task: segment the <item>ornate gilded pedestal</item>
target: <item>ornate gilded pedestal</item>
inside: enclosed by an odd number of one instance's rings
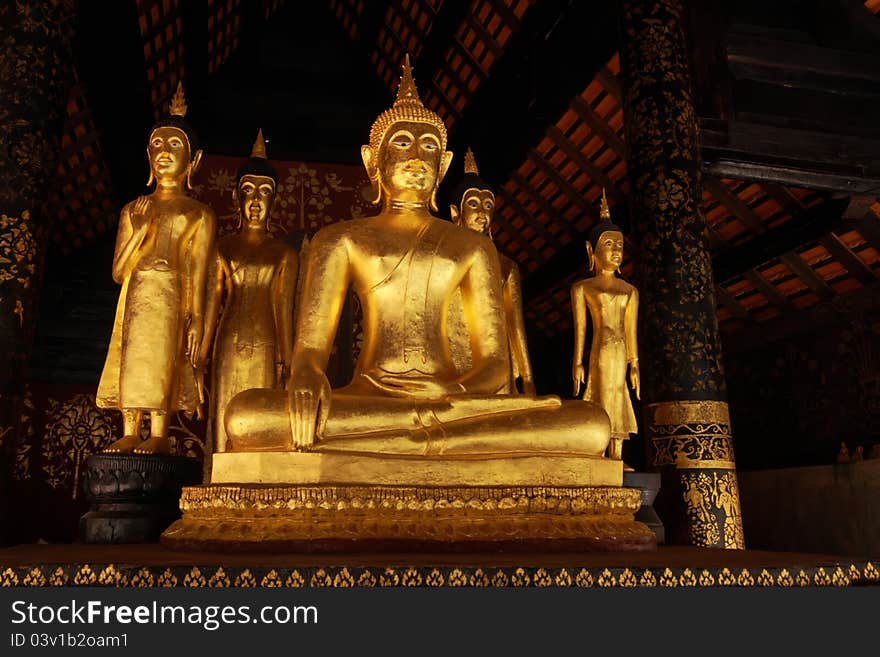
[[[588,551],[651,550],[656,544],[654,533],[633,517],[642,504],[639,490],[620,487],[622,462],[599,458],[554,458],[554,469],[542,468],[547,457],[531,456],[480,459],[392,458],[352,454],[266,452],[215,455],[213,485],[185,488],[181,500],[182,517],[163,534],[162,543],[173,548],[194,550],[343,552],[356,550],[483,551],[489,550]],[[261,483],[235,484],[236,476]],[[294,472],[299,483],[283,484]],[[502,471],[507,482],[498,481]]]

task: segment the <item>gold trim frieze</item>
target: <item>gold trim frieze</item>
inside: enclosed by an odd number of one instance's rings
[[[719,401],[677,401],[647,405],[647,430],[655,451],[654,466],[674,465],[679,468],[704,468],[735,469],[735,461],[731,433],[728,403]]]
[[[81,564],[46,564],[11,567],[0,566],[0,587],[97,586],[123,588],[205,588],[209,587],[262,588],[484,587],[542,588],[549,587],[603,588],[773,587],[793,587],[869,585],[880,583],[880,569],[870,561],[852,561],[828,566],[793,565],[786,567],[735,568],[716,566],[707,568],[631,567],[531,567],[431,566],[357,567],[335,566],[301,567],[244,567],[211,565],[147,566],[119,566],[103,563]]]
[[[180,503],[181,511],[192,517],[219,517],[243,513],[258,517],[303,515],[392,515],[421,514],[466,515],[490,512],[506,516],[527,513],[539,513],[553,515],[633,515],[640,507],[640,493],[636,489],[612,487],[411,487],[296,485],[273,487],[214,485],[184,488]]]
[[[724,425],[729,430],[730,420],[728,403],[723,401],[701,400],[675,401],[650,404],[646,406],[650,425],[666,425],[717,424]]]
[[[665,438],[656,437],[652,440],[655,451],[654,466],[674,465],[681,468],[704,467],[712,467],[726,469],[734,468],[734,454],[731,436],[674,436]]]

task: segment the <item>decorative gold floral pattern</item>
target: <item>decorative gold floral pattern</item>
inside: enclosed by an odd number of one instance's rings
[[[0,96],[0,202],[0,332],[4,334],[0,355],[4,370],[3,383],[4,394],[0,395],[0,431],[17,425],[25,376],[24,365],[34,327],[35,307],[39,299],[35,284],[39,277],[47,234],[47,217],[37,211],[46,200],[49,179],[53,173],[58,150],[56,140],[60,135],[71,76],[69,68],[72,18],[74,6],[72,0],[47,0],[40,2],[19,1],[4,4],[0,16],[0,32],[3,36],[0,52],[0,78],[3,82],[3,92]]]
[[[89,455],[100,451],[115,440],[117,418],[111,413],[98,409],[95,405],[93,395],[77,394],[66,401],[48,400],[47,415],[51,418],[46,427],[46,433],[42,442],[42,468],[44,480],[52,489],[69,488],[72,498],[76,499],[80,483],[80,467]]]
[[[640,244],[639,285],[644,309],[640,329],[643,399],[649,404],[674,404],[673,400],[708,400],[702,404],[724,404],[724,412],[699,407],[700,402],[686,402],[702,413],[670,413],[647,423],[656,465],[682,468],[711,467],[719,472],[734,469],[734,457],[725,400],[726,389],[715,308],[713,276],[704,220],[699,211],[701,196],[700,159],[682,0],[659,0],[649,3],[627,0],[622,3],[623,44],[620,53],[625,133],[629,153],[628,168],[633,190],[632,212],[634,239]],[[720,493],[706,488],[723,474],[681,474],[685,518],[667,519],[674,536],[682,519],[687,523],[686,533],[696,545],[743,548],[738,494],[735,483],[727,483],[722,507]],[[659,494],[664,497],[677,494],[668,487]],[[731,509],[731,521],[727,523],[724,509]]]
[[[25,393],[20,406],[20,415],[13,467],[13,479],[19,481],[29,480],[32,476],[31,467],[31,458],[35,443],[34,415],[36,411],[30,386],[25,385]],[[0,428],[0,444],[2,444],[3,430]],[[7,428],[11,432],[13,427]]]
[[[642,338],[643,387],[648,401],[681,398],[724,398],[725,388],[715,310],[711,262],[705,239],[705,223],[699,212],[700,192],[700,159],[681,0],[660,0],[650,3],[624,1],[623,6],[624,43],[621,52],[621,72],[624,83],[623,105],[630,178],[633,184],[633,225],[636,240],[641,243],[640,288],[643,297]]]
[[[11,281],[19,284],[22,289],[28,289],[36,270],[37,245],[30,210],[23,210],[19,216],[9,216],[0,213],[0,283]]]
[[[681,491],[688,540],[695,545],[741,549],[745,547],[732,441],[728,405],[724,401],[685,400],[646,405],[646,432],[653,448],[653,465],[659,467],[675,467]]]
[[[369,182],[362,167],[285,161],[273,161],[280,178],[270,220],[270,230],[277,238],[300,231],[313,231],[331,223],[359,217],[368,212],[370,206],[363,192],[369,189]],[[232,191],[235,184],[235,174],[243,159],[208,154],[204,157],[199,179],[207,182],[193,191],[198,198],[218,210],[218,231],[221,235],[237,231],[239,222],[237,207],[232,200]]]
[[[735,472],[727,470],[679,470],[679,475],[682,485],[690,542],[695,545],[722,547],[730,549],[743,549],[744,545],[737,479]]]
[[[699,461],[711,461],[715,463],[714,467],[734,467],[734,454],[730,426],[729,410],[727,402],[699,400],[695,401],[679,401],[650,404],[645,407],[647,431],[654,453],[653,466],[676,465],[680,467],[699,467]]]

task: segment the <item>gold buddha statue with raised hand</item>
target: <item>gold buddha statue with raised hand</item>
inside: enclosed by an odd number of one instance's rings
[[[498,253],[501,271],[505,321],[508,337],[511,370],[509,392],[516,393],[519,389],[523,394],[535,395],[535,389],[527,344],[522,305],[522,289],[519,269],[515,262],[503,254]],[[464,176],[453,192],[450,213],[453,223],[492,238],[492,222],[495,211],[495,196],[490,186],[480,176],[473,151],[469,149],[465,153]],[[459,360],[470,361],[469,336],[453,336],[454,342],[460,342],[459,350],[467,353]]]
[[[596,404],[561,401],[557,396],[497,395],[509,376],[508,344],[499,260],[491,240],[436,217],[436,190],[453,157],[446,149],[447,133],[442,120],[420,102],[407,57],[395,103],[372,124],[369,144],[362,147],[362,158],[382,209],[378,215],[329,225],[317,233],[310,246],[301,295],[290,381],[286,391],[257,389],[239,393],[225,409],[229,451],[306,451],[408,456],[487,457],[533,455],[602,456],[611,436],[607,414]],[[364,343],[351,384],[331,391],[325,371],[348,287],[353,287],[363,306]],[[464,316],[472,339],[472,366],[464,373],[457,372],[450,353],[447,313],[455,292],[461,292]]]
[[[123,415],[123,437],[108,447],[107,452],[170,453],[168,434],[170,414],[179,411],[196,412],[202,406],[202,353],[206,271],[214,249],[215,217],[210,207],[188,196],[186,191],[202,159],[194,131],[184,120],[186,105],[180,84],[171,104],[170,116],[157,123],[151,130],[147,148],[150,171],[149,185],[156,181],[156,190],[125,205],[121,212],[112,269],[113,280],[122,285],[111,340],[96,397],[98,407],[119,409]],[[139,438],[143,412],[150,414],[150,437],[144,441]]]

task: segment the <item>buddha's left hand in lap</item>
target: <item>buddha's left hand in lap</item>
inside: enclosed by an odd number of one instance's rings
[[[442,399],[450,395],[463,393],[465,389],[461,383],[445,381],[427,377],[410,377],[397,374],[388,374],[382,375],[377,378],[364,373],[365,378],[378,389],[390,395],[398,397],[412,397],[422,399]]]

